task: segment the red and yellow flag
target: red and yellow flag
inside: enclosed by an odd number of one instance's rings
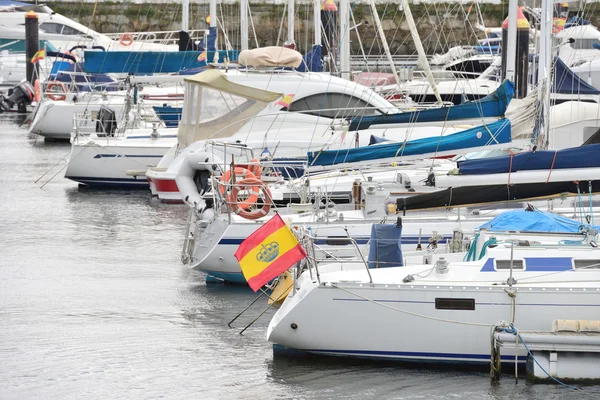
[[[292,231],[285,223],[279,214],[275,214],[272,218],[243,241],[234,255],[239,263],[243,274],[251,288],[256,292],[264,285],[281,274],[294,264],[306,257],[306,252],[298,242]]]
[[[32,63],[34,64],[38,62],[43,59],[44,59],[45,55],[45,50],[42,49],[35,53],[31,60]]]
[[[206,61],[207,55],[206,49],[205,51],[201,52],[198,57],[197,60],[199,62],[201,62]]]
[[[280,100],[275,104],[280,105],[283,107],[289,107],[293,99],[294,95],[295,94],[289,94],[287,95],[286,95]]]

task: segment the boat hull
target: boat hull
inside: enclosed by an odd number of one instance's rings
[[[490,331],[492,326],[500,321],[511,321],[511,300],[502,285],[492,287],[483,285],[466,287],[461,284],[454,287],[431,285],[379,285],[343,283],[323,285],[314,284],[302,286],[296,294],[287,298],[269,325],[267,339],[274,343],[275,352],[300,351],[316,354],[440,364],[474,364],[490,366]],[[596,289],[592,290],[565,288],[559,290],[536,287],[517,291],[515,326],[522,330],[550,330],[555,319],[596,320],[600,312]],[[474,310],[436,310],[436,299],[466,299],[474,299]],[[515,354],[503,349],[502,362],[514,364]],[[518,355],[518,362],[524,363],[527,355],[522,350]],[[375,299],[376,304],[364,299]]]
[[[96,142],[89,140],[73,143],[69,163],[64,177],[89,186],[125,189],[148,189],[148,181],[144,175],[131,176],[126,173],[132,170],[143,171],[156,165],[176,139],[161,139],[157,142],[149,138],[103,139],[99,138]]]

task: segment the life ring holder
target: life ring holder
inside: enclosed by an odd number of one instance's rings
[[[237,182],[231,182],[232,176],[232,170],[228,169],[220,178],[221,184],[219,188],[220,194],[225,196],[226,186],[231,183],[232,187],[232,191],[227,197],[227,201],[232,208],[234,205],[243,209],[247,209],[253,206],[258,201],[260,192],[260,188],[256,187],[250,187],[251,192],[246,200],[239,202],[237,196],[242,189],[238,189],[236,192],[234,197],[233,193],[233,189],[237,186]],[[235,175],[237,181],[237,178],[258,180],[254,174],[248,169],[241,167],[235,167]]]
[[[272,205],[272,198],[271,193],[266,184],[259,179],[255,178],[245,178],[235,184],[230,195],[230,198],[236,199],[239,191],[251,189],[251,190],[258,189],[263,193],[263,203],[261,207],[250,211],[242,207],[241,203],[230,202],[230,206],[235,214],[239,215],[245,219],[254,220],[264,217],[268,214]]]
[[[131,33],[123,33],[120,37],[120,44],[127,47],[132,45],[134,41],[133,36]]]
[[[66,94],[68,90],[66,86],[63,82],[57,81],[52,81],[50,82],[49,82],[46,88],[46,96],[52,100],[57,101],[62,101],[66,99]],[[52,89],[56,87],[60,88],[60,89],[62,93],[58,93],[52,90]]]

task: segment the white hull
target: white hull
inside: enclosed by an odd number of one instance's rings
[[[127,175],[127,170],[144,171],[148,168],[155,166],[172,145],[177,141],[174,134],[169,137],[165,135],[159,139],[151,139],[147,136],[131,136],[124,138],[96,138],[92,139],[80,137],[73,143],[68,166],[65,174],[66,178],[91,186],[104,186],[118,188],[148,188],[148,182],[143,174],[136,176]]]
[[[206,224],[193,224],[194,248],[188,264],[193,268],[224,280],[237,283],[246,283],[237,260],[234,255],[241,242],[261,226],[254,221],[249,221],[232,215],[232,224],[228,223],[227,216],[221,216]],[[324,259],[330,257],[327,253],[337,257],[356,257],[356,247],[347,238],[345,227],[363,252],[370,238],[373,223],[381,222],[381,219],[364,219],[362,211],[340,211],[344,216],[344,221],[333,221],[329,224],[322,220],[317,221],[315,215],[303,217],[296,215],[291,216],[281,215],[286,219],[290,220],[291,226],[309,229],[316,238],[316,247],[317,257]],[[459,227],[458,223],[454,217],[446,217],[438,213],[437,217],[423,218],[404,218],[403,225],[402,250],[407,251],[415,250],[420,242],[422,249],[426,248],[434,232],[443,237],[439,242],[440,246],[445,245],[452,237],[454,229]],[[460,225],[465,235],[470,235],[474,229],[487,220],[483,218],[463,221]],[[258,221],[265,222],[270,218],[268,216]]]
[[[371,270],[372,285],[364,269],[360,270],[321,274],[321,284],[311,281],[304,275],[298,291],[287,298],[270,323],[267,334],[268,340],[276,344],[275,351],[297,350],[320,354],[420,362],[490,365],[490,334],[493,326],[503,321],[511,321],[511,298],[507,292],[512,290],[504,283],[510,275],[508,270],[494,270],[494,259],[502,252],[504,260],[510,259],[510,250],[508,246],[498,250],[488,249],[488,257],[476,262],[451,263],[447,274],[440,274],[429,266],[420,266]],[[576,258],[584,258],[596,263],[597,251],[588,246],[570,253],[561,249],[533,248],[515,251],[515,258],[527,260],[526,271],[515,270],[516,286],[514,326],[520,331],[551,330],[554,320],[596,320],[600,314],[598,269],[576,269],[572,266]],[[514,351],[506,349],[502,351],[502,362],[514,363]],[[404,283],[403,278],[410,274],[416,277],[414,281]],[[519,353],[519,362],[524,363],[526,354],[522,349]],[[472,309],[463,306],[472,302]],[[458,307],[456,301],[463,302]]]
[[[91,101],[86,101],[85,98],[80,101],[75,103],[68,101],[54,101],[49,99],[45,99],[38,104],[35,115],[29,130],[30,133],[53,139],[64,140],[70,140],[73,129],[73,115],[88,112],[95,115],[103,105],[115,111],[117,121],[122,118],[124,110],[124,103],[122,99],[113,97],[103,100],[98,96],[94,96],[95,98]],[[94,131],[96,122],[95,120],[88,120],[83,126],[81,121],[78,122],[80,128],[86,131]]]

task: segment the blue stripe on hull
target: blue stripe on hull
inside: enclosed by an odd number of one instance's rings
[[[205,273],[210,277],[216,278],[225,282],[237,284],[242,284],[247,285],[247,282],[242,273],[235,273],[217,272],[213,271],[199,270]]]
[[[278,354],[297,355],[302,354],[307,355],[314,354],[335,356],[354,357],[367,359],[390,360],[404,362],[429,363],[456,364],[476,364],[489,366],[490,358],[490,354],[465,354],[445,353],[378,351],[356,350],[334,350],[312,349],[295,349],[279,344],[273,344],[273,353]],[[514,364],[515,355],[505,355],[500,357],[503,363],[510,363]],[[527,356],[518,356],[519,363],[525,363]]]
[[[65,178],[84,184],[91,187],[104,187],[114,189],[149,189],[149,185],[147,180],[143,179],[127,178],[103,178],[91,177],[69,176],[65,176]]]

